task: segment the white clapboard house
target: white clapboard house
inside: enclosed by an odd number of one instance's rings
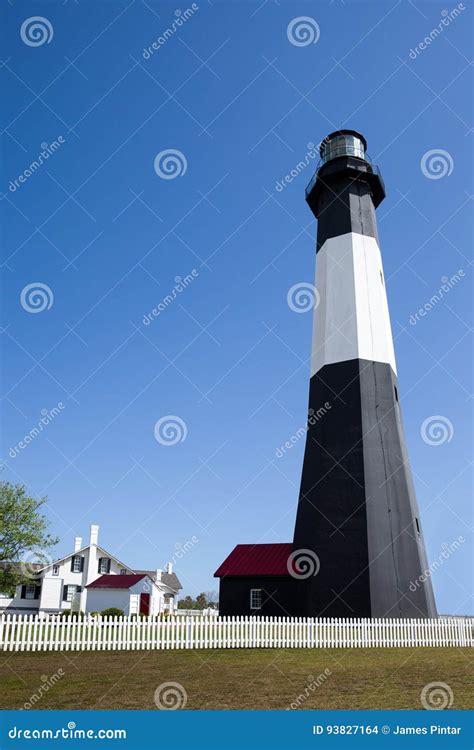
[[[47,565],[20,564],[20,568],[28,570],[28,581],[17,587],[14,598],[0,597],[0,612],[27,614],[55,614],[67,609],[85,612],[101,611],[113,607],[123,610],[125,614],[149,614],[172,613],[176,610],[179,591],[182,587],[178,578],[172,569],[172,564],[168,563],[165,570],[137,571],[125,564],[98,544],[99,526],[91,525],[89,544],[82,546],[82,538],[76,536],[73,552]]]

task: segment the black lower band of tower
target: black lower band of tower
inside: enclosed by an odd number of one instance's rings
[[[311,380],[309,406],[312,416],[309,421],[294,539],[294,550],[309,549],[316,553],[320,562],[319,574],[298,582],[301,596],[298,614],[309,616],[368,617],[433,617],[436,613],[430,580],[424,581],[427,566],[398,403],[396,376],[388,364],[357,359],[324,366]]]

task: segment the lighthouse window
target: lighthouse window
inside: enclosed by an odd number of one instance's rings
[[[418,534],[421,534],[421,532],[419,524],[418,518],[415,517],[415,521],[416,529]]]
[[[250,589],[250,609],[256,610],[257,609],[261,609],[262,605],[262,589]]]
[[[400,401],[399,400],[398,395],[398,391],[396,386],[394,386],[394,393],[396,402]]]
[[[380,277],[382,285],[384,285],[383,275],[381,271],[380,272]]]

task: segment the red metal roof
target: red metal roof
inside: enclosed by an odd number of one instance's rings
[[[215,577],[234,576],[289,576],[287,564],[292,550],[292,543],[277,543],[275,544],[238,544],[214,574]]]
[[[144,574],[115,575],[111,574],[105,574],[86,586],[86,588],[124,589],[127,589],[134,585],[139,581],[146,577]]]

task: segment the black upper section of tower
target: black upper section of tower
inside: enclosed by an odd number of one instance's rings
[[[330,134],[320,144],[321,163],[306,190],[306,200],[318,220],[318,250],[326,239],[351,232],[378,238],[374,210],[385,197],[385,186],[378,167],[370,162],[366,154],[366,139],[354,130],[341,130]]]

